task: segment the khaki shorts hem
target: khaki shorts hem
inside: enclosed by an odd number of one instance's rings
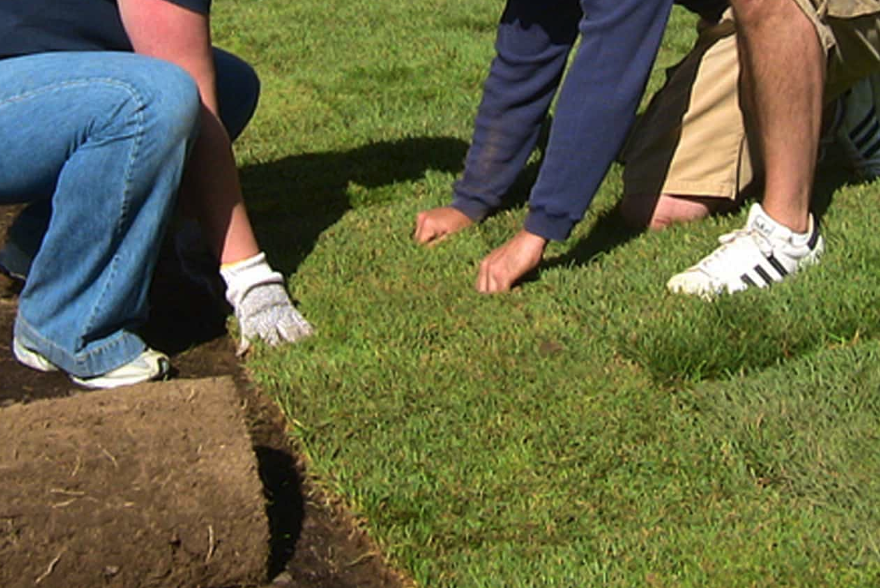
[[[822,5],[821,10],[821,15],[814,3],[817,0],[795,0],[795,2],[813,25],[815,29],[821,45],[826,55],[830,52],[835,45],[835,39],[831,29],[825,21],[827,10],[823,2],[818,3]]]
[[[712,184],[704,182],[690,182],[678,180],[663,185],[660,191],[660,195],[669,195],[687,197],[706,197],[730,200],[736,200],[738,193],[738,186],[734,183]],[[629,182],[625,188],[624,197],[654,193],[656,184],[649,182]]]

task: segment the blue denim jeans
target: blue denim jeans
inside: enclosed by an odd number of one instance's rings
[[[173,208],[187,153],[198,129],[199,97],[194,81],[181,69],[168,63],[128,53],[62,51],[0,60],[0,203],[51,201],[51,217],[20,296],[14,337],[68,373],[82,377],[96,376],[132,361],[145,349],[145,343],[131,331],[146,319],[148,291],[159,248]]]
[[[248,124],[256,109],[260,91],[259,78],[250,65],[234,55],[217,48],[213,48],[220,119],[231,139],[235,140]],[[21,212],[7,232],[7,240],[0,252],[0,267],[6,272],[20,279],[25,279],[47,228],[51,214],[51,194],[47,194],[45,198],[32,203]]]

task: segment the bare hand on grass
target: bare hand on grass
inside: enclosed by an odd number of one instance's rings
[[[491,252],[481,263],[476,288],[478,292],[486,294],[508,291],[519,279],[538,265],[541,260],[547,242],[544,238],[524,230],[522,230],[505,244]]]
[[[420,212],[417,216],[414,238],[417,243],[423,245],[434,245],[448,236],[473,224],[472,220],[463,213],[452,207],[447,206],[435,208],[427,211]]]

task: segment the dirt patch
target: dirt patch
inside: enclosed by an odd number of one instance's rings
[[[231,375],[235,384],[235,391],[244,412],[265,495],[270,537],[266,557],[266,579],[274,578],[273,586],[300,588],[396,588],[411,584],[385,565],[378,551],[345,511],[310,485],[303,463],[292,450],[285,428],[285,421],[277,406],[249,383],[234,354],[234,343],[226,333],[224,316],[201,290],[191,287],[179,279],[172,264],[163,261],[158,269],[152,293],[151,317],[143,333],[149,344],[169,354],[175,367],[174,381]],[[39,373],[17,364],[10,349],[16,308],[15,285],[0,281],[0,409],[43,399],[96,394],[74,388],[63,374]],[[0,206],[0,236],[5,237],[6,229],[18,208]],[[102,531],[112,537],[115,524],[113,520],[102,521]],[[12,577],[21,577],[4,562],[4,573]],[[56,554],[48,554],[47,566]]]
[[[106,390],[8,407],[0,412],[0,467],[5,479],[0,492],[0,586],[26,586],[36,582],[47,588],[98,585],[119,588],[256,585],[264,580],[268,528],[256,460],[239,407],[231,377],[142,384],[126,390]]]

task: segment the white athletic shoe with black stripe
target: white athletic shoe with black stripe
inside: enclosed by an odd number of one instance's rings
[[[806,266],[817,263],[824,249],[824,243],[811,214],[807,233],[798,234],[775,221],[766,214],[760,204],[756,203],[751,207],[747,222],[744,228],[722,236],[719,240],[721,244],[715,251],[695,265],[670,279],[666,287],[672,292],[696,295],[709,299],[720,294],[738,292],[750,287],[765,287],[775,282],[779,282]]]
[[[880,120],[877,113],[878,106],[877,102],[880,97],[880,75],[874,74],[860,80],[840,98],[838,108],[842,116],[836,126],[835,137],[843,149],[849,164],[858,176],[866,180],[872,180],[880,176]]]

